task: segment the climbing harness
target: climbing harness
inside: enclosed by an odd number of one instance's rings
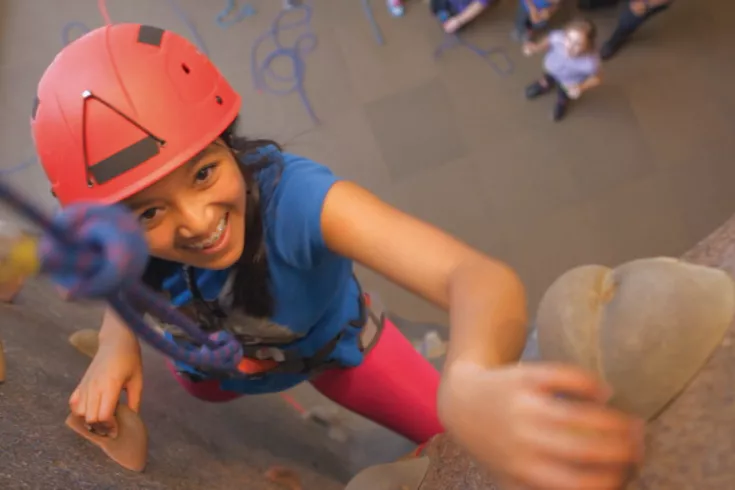
[[[243,350],[243,357],[237,373],[215,373],[220,377],[241,377],[243,373],[253,377],[259,377],[265,374],[305,374],[314,375],[329,369],[343,367],[338,361],[327,360],[342,339],[347,329],[343,328],[314,354],[306,358],[286,345],[276,343],[250,342],[246,339],[239,338],[234,332],[230,332],[240,343]],[[359,332],[358,339],[360,350],[365,354],[375,345],[381,333],[384,320],[383,316],[375,313],[370,296],[360,291],[358,295],[358,317],[347,324],[347,328],[353,328]],[[227,330],[225,322],[227,315],[218,300],[206,300],[197,286],[192,269],[185,267],[184,276],[193,298],[197,315],[206,329]],[[191,380],[205,379],[212,374],[203,369],[196,369],[197,372],[179,370],[179,374],[187,374]],[[183,341],[192,340],[184,336]],[[357,285],[359,290],[359,282],[354,278]]]

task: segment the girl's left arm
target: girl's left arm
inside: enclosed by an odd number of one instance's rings
[[[599,86],[602,82],[602,74],[599,70],[595,75],[589,77],[583,82],[579,85],[580,93],[584,92],[592,88]]]
[[[334,252],[356,261],[431,302],[449,311],[451,328],[446,368],[450,367],[456,360],[467,361],[487,368],[518,360],[525,344],[527,320],[525,290],[518,276],[510,267],[475,250],[460,241],[432,226],[395,209],[356,184],[342,181],[335,184],[327,194],[321,216],[322,233],[327,247]]]
[[[461,25],[465,25],[475,19],[481,12],[485,10],[487,3],[480,0],[475,0],[461,13],[456,16],[457,20]]]

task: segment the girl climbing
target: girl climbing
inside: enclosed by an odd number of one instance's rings
[[[626,477],[629,465],[640,458],[641,428],[636,421],[602,405],[610,393],[599,381],[576,369],[553,365],[514,365],[525,343],[526,318],[524,289],[512,269],[430,226],[396,210],[353,183],[339,179],[329,169],[306,158],[284,152],[272,141],[246,139],[235,131],[241,98],[206,57],[180,35],[149,26],[123,24],[100,27],[68,45],[52,62],[39,83],[31,124],[37,151],[53,191],[63,207],[77,202],[122,203],[140,220],[151,254],[145,281],[199,321],[205,330],[228,331],[240,341],[247,358],[236,375],[178,363],[170,365],[174,378],[195,397],[214,402],[228,401],[243,395],[278,392],[307,381],[332,400],[421,444],[445,428],[502,480],[539,489],[616,488]],[[143,383],[139,341],[113,313],[107,312],[100,327],[98,352],[70,399],[71,410],[91,424],[109,423],[123,389],[132,410],[139,410]],[[375,314],[352,272],[356,261],[451,312],[451,341],[442,378],[390,322]],[[188,347],[193,341],[173,327],[160,325],[171,338]],[[574,394],[575,402],[556,396],[560,393]]]
[[[464,26],[478,17],[488,6],[491,0],[431,0],[430,7],[432,12],[441,22],[445,31],[450,34],[454,33]]]
[[[541,30],[546,28],[549,20],[558,9],[560,4],[561,0],[519,0],[514,29],[511,34],[512,38],[519,42],[526,42],[532,40],[534,34]]]
[[[544,73],[543,77],[526,88],[526,98],[533,99],[557,87],[557,97],[552,114],[553,121],[560,121],[566,113],[570,99],[577,99],[586,91],[601,84],[600,65],[600,58],[595,48],[596,32],[596,26],[591,21],[585,19],[572,21],[562,30],[552,31],[545,39],[537,43],[528,42],[523,46],[524,54],[528,56],[546,50],[544,61]]]

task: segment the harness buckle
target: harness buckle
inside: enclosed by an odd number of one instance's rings
[[[280,364],[276,361],[271,359],[256,359],[247,357],[243,357],[237,368],[238,372],[248,375],[258,375],[274,369]]]

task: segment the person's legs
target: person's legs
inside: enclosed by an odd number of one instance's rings
[[[444,431],[437,413],[437,396],[440,379],[439,373],[414,347],[400,332],[392,322],[386,320],[381,336],[377,343],[368,353],[360,367],[328,370],[311,381],[316,389],[338,404],[396,432],[417,443],[422,443]]]
[[[166,358],[166,364],[169,370],[181,386],[191,395],[201,400],[215,403],[219,403],[231,401],[242,396],[240,393],[222,390],[218,380],[211,379],[198,381],[193,380],[186,375],[178,372],[171,361]]]
[[[444,22],[450,17],[454,14],[450,0],[431,0],[430,5],[430,9],[433,15],[438,18],[442,22]]]
[[[523,0],[519,0],[515,18],[514,29],[511,34],[511,37],[518,42],[525,42],[529,40],[530,34],[532,27],[528,13],[523,4]]]
[[[618,22],[615,30],[611,36],[604,44],[600,51],[601,58],[605,60],[609,59],[617,53],[628,40],[633,33],[637,31],[639,27],[652,17],[668,8],[669,4],[662,5],[649,10],[644,15],[637,15],[632,11],[628,2],[624,2]]]
[[[550,75],[545,73],[542,78],[528,86],[525,90],[526,97],[530,100],[547,93],[556,85],[556,81]]]
[[[555,121],[559,121],[564,118],[567,111],[568,105],[570,101],[569,97],[564,89],[561,84],[558,84],[557,89],[557,97],[552,113],[552,119]]]

